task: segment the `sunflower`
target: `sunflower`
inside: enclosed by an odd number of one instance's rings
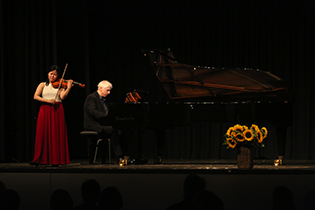
[[[230,137],[236,137],[237,133],[237,132],[233,130],[232,132],[231,130]]]
[[[252,123],[251,129],[257,132],[260,131],[259,127],[257,125],[253,124]]]
[[[250,129],[246,129],[248,130],[245,130],[243,134],[246,141],[252,141],[254,137],[254,134],[252,130]]]
[[[243,133],[237,133],[235,136],[236,140],[239,142],[244,142],[245,139]]]
[[[231,136],[232,134],[230,133],[234,131],[234,127],[230,127],[227,131],[226,134],[227,136]]]
[[[227,138],[226,140],[229,147],[233,149],[236,147],[237,143],[234,139],[230,138]]]
[[[253,124],[252,125],[248,127],[245,125],[236,124],[235,126],[229,127],[225,135],[224,134],[225,140],[224,145],[228,145],[228,148],[232,148],[233,149],[237,147],[244,146],[257,146],[264,147],[263,141],[267,136],[268,132],[266,128],[264,126],[260,129],[257,125]]]
[[[263,137],[264,138],[266,138],[268,133],[267,129],[264,127],[262,127],[261,130]]]
[[[235,131],[242,132],[244,131],[244,127],[238,124],[237,124],[233,127]]]
[[[261,131],[258,131],[256,136],[258,143],[262,143],[263,141],[263,136]]]

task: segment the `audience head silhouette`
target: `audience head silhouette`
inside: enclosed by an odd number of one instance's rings
[[[83,203],[79,205],[74,208],[76,210],[87,209],[89,210],[96,209],[96,205],[100,194],[101,190],[100,184],[95,180],[94,179],[91,179],[84,181],[81,187],[81,194],[83,199]]]
[[[195,174],[191,174],[187,176],[184,182],[184,191],[185,197],[192,197],[198,192],[205,190],[206,186],[206,180],[203,178]]]
[[[6,190],[6,188],[5,184],[1,181],[0,182],[0,194]]]
[[[123,198],[120,192],[117,188],[113,187],[106,187],[101,193],[99,200],[99,207],[100,205],[101,209],[112,210],[120,210],[123,206]]]
[[[183,186],[184,198],[183,200],[168,207],[167,210],[189,210],[193,209],[193,203],[192,201],[194,197],[196,194],[197,193],[205,190],[206,186],[206,180],[203,178],[202,178],[195,174],[190,174],[188,175],[187,175],[184,181]]]
[[[296,210],[296,209],[293,196],[292,193],[287,187],[283,186],[277,186],[273,191],[272,200],[273,206],[273,210]]]
[[[73,205],[73,201],[70,194],[65,190],[61,189],[57,189],[59,190],[54,191],[51,196],[50,203],[51,210],[68,210],[72,209]]]
[[[18,193],[14,190],[10,189],[7,189],[3,191],[0,197],[0,209],[3,210],[17,210],[19,208],[20,204],[20,197]]]
[[[94,203],[96,202],[101,191],[100,185],[99,184],[96,180],[92,179],[88,180],[87,180],[82,184],[81,188],[82,196],[85,201],[93,202]]]
[[[312,190],[310,191],[306,194],[304,204],[305,210],[314,210],[315,208],[315,190]]]

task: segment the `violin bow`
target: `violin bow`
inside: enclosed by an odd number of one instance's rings
[[[62,77],[60,81],[57,93],[55,97],[55,101],[56,100],[59,93],[62,82],[67,68],[68,64],[67,62],[65,68],[66,69],[64,69]]]

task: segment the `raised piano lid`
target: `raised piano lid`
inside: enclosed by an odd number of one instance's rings
[[[150,57],[150,63],[152,66],[157,77],[170,98],[170,99],[195,101],[193,100],[218,100],[222,101],[227,100],[242,100],[246,99],[251,100],[289,100],[290,96],[290,92],[285,81],[279,77],[269,72],[259,70],[245,69],[233,69],[217,68],[203,67],[184,64],[177,62],[173,55],[173,52],[169,49],[163,50],[143,50],[144,55]]]

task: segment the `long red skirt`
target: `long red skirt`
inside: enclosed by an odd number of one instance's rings
[[[67,129],[64,115],[64,111],[62,103],[56,103],[54,107],[47,104],[41,105],[38,116],[36,132],[35,147],[33,163],[42,164],[61,165],[70,164],[70,161],[68,148]]]

